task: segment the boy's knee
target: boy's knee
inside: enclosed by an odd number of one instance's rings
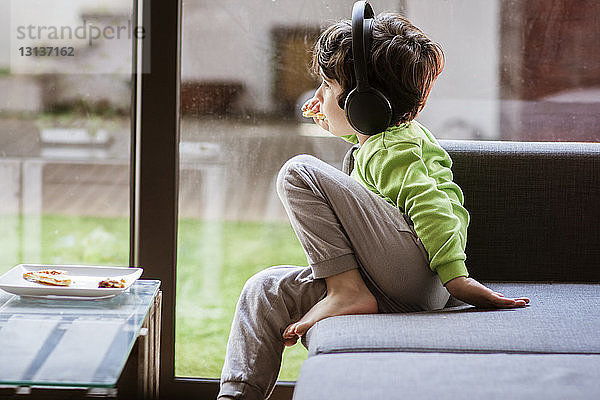
[[[290,292],[294,291],[293,287],[297,284],[306,283],[313,280],[311,276],[312,270],[308,267],[303,267],[282,265],[280,266],[273,266],[260,271],[249,278],[244,285],[241,297],[253,301],[260,298],[280,298]]]
[[[301,154],[294,156],[287,161],[286,164],[288,164],[292,166],[293,167],[300,167],[308,165],[312,165],[316,162],[317,162],[321,161],[319,159],[311,155],[307,154]]]
[[[240,298],[246,298],[254,301],[265,296],[275,295],[279,292],[281,284],[283,271],[282,271],[277,267],[271,267],[256,273],[247,280],[242,290],[242,294]]]
[[[245,283],[242,290],[242,295],[248,295],[252,297],[259,293],[264,293],[266,288],[270,285],[273,279],[273,275],[269,273],[269,269],[266,269],[255,274],[248,279]]]
[[[306,154],[301,154],[293,157],[288,160],[281,168],[279,172],[278,181],[284,179],[297,172],[304,169],[309,168],[319,161],[316,157]]]
[[[280,196],[284,193],[285,185],[292,180],[297,178],[303,170],[306,171],[320,161],[317,158],[313,156],[305,154],[297,155],[288,160],[281,168],[278,174],[277,181],[277,191]]]

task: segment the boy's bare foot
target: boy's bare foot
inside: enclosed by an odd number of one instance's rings
[[[372,314],[378,312],[377,302],[362,280],[358,270],[354,269],[334,276],[326,279],[327,285],[327,296],[317,303],[297,322],[289,325],[283,333],[284,342],[286,346],[290,346],[296,343],[298,337],[302,336],[317,322],[328,317],[343,315],[360,314]]]

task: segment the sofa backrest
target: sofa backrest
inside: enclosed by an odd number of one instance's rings
[[[465,206],[471,216],[467,242],[467,266],[473,278],[485,281],[547,281],[600,282],[600,143],[574,143],[546,142],[542,143],[440,140],[440,144],[447,150],[453,161],[454,180],[462,189],[465,196]]]

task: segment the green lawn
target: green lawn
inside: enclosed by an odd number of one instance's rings
[[[197,220],[184,220],[180,222],[178,266],[176,352],[176,374],[182,376],[219,377],[222,365],[230,326],[236,302],[244,282],[254,273],[269,266],[286,264],[306,265],[306,258],[289,224],[279,223],[201,222]],[[299,344],[285,351],[283,367],[280,376],[281,380],[295,380],[301,363],[306,357],[306,350]]]
[[[306,265],[306,259],[289,223],[205,222],[193,219],[180,220],[177,280],[176,350],[176,375],[181,376],[208,377],[215,378],[219,376],[223,362],[228,334],[236,302],[244,282],[254,273],[269,266],[285,264]],[[0,238],[0,274],[19,263],[75,263],[117,265],[127,265],[129,252],[129,220],[125,218],[78,217],[54,215],[38,217],[0,216],[3,234]],[[285,351],[283,367],[280,376],[280,380],[295,380],[302,362],[306,357],[306,350],[299,344]]]

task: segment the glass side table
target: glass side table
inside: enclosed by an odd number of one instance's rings
[[[0,396],[34,395],[38,392],[48,392],[65,393],[66,388],[84,394],[81,396],[119,397],[117,384],[126,364],[132,363],[132,356],[137,382],[127,382],[128,387],[136,387],[137,398],[158,399],[160,326],[161,303],[160,280],[138,280],[128,290],[113,298],[105,300],[53,300],[21,297],[0,291]],[[131,355],[135,344],[136,354]]]

